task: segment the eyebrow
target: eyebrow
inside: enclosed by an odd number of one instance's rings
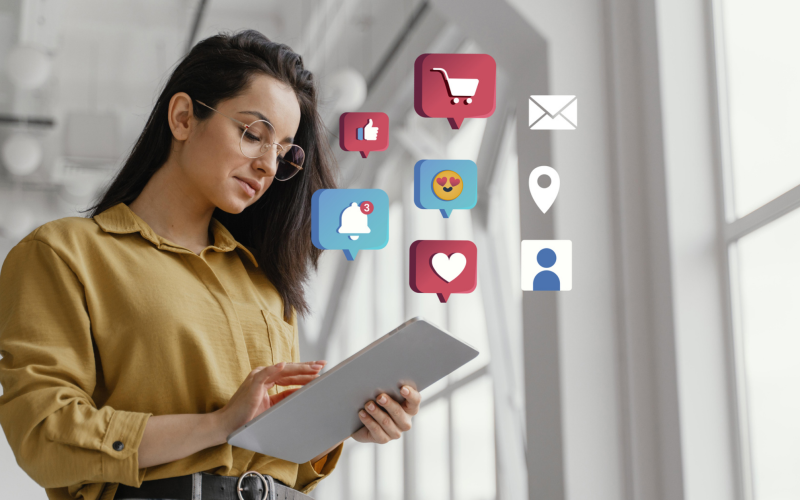
[[[265,120],[271,123],[271,120],[270,120],[264,115],[258,111],[240,111],[240,113],[249,114],[255,116],[261,120]],[[292,143],[293,143],[294,139],[294,137],[290,136],[288,136],[283,139],[283,142]]]

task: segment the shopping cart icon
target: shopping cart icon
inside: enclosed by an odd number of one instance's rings
[[[453,98],[451,102],[453,104],[458,104],[460,100],[459,97],[466,97],[464,101],[466,105],[472,103],[472,97],[475,95],[479,81],[479,79],[450,78],[444,68],[432,68],[431,71],[439,71],[443,73],[449,94]]]

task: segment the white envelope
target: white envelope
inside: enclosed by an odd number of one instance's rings
[[[577,108],[578,104],[576,96],[572,95],[531,95],[529,102],[529,127],[533,130],[574,130],[577,126]]]

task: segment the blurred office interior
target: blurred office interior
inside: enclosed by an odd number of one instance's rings
[[[391,201],[389,246],[380,251],[364,251],[351,263],[338,251],[327,251],[308,286],[313,311],[301,322],[301,355],[305,360],[325,358],[331,367],[411,317],[424,316],[480,350],[479,357],[423,392],[423,406],[409,434],[384,446],[347,443],[337,470],[312,493],[319,500],[487,500],[491,499],[604,500],[780,500],[800,497],[800,396],[799,288],[792,283],[800,274],[800,121],[800,64],[798,60],[800,5],[790,0],[0,0],[0,261],[21,238],[46,221],[80,214],[112,177],[136,139],[166,78],[194,42],[218,32],[254,28],[300,53],[321,84],[324,115],[345,188],[384,188]],[[491,118],[469,119],[453,131],[445,120],[419,117],[413,106],[413,62],[420,53],[490,53],[498,63],[497,107]],[[471,239],[479,248],[478,288],[471,294],[454,294],[446,304],[408,288],[408,246],[417,239]],[[473,159],[479,167],[478,206],[443,219],[437,210],[419,210],[413,200],[413,166],[418,159]],[[520,240],[572,240],[574,288],[566,293],[520,291]],[[390,147],[365,158],[338,148],[338,116],[345,111],[383,111],[391,118]],[[528,130],[528,97],[543,94],[578,95],[580,122],[575,131]],[[4,498],[43,499],[45,492],[18,467],[4,436],[0,441],[0,467]],[[561,190],[552,210],[542,215],[528,192],[528,174],[539,165],[553,166],[560,174]]]

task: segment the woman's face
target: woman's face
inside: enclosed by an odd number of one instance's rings
[[[187,182],[191,183],[197,192],[215,206],[228,213],[240,213],[248,206],[256,202],[270,186],[276,172],[276,148],[272,147],[260,158],[248,158],[241,152],[240,143],[243,127],[219,113],[212,112],[211,116],[203,121],[192,120],[193,124],[188,131],[188,136],[179,154],[181,158],[180,164]],[[247,124],[259,119],[267,119],[274,127],[276,134],[275,141],[286,147],[292,143],[299,127],[301,113],[297,98],[291,87],[270,76],[261,74],[253,77],[249,86],[239,96],[219,102],[213,107],[225,115]]]

